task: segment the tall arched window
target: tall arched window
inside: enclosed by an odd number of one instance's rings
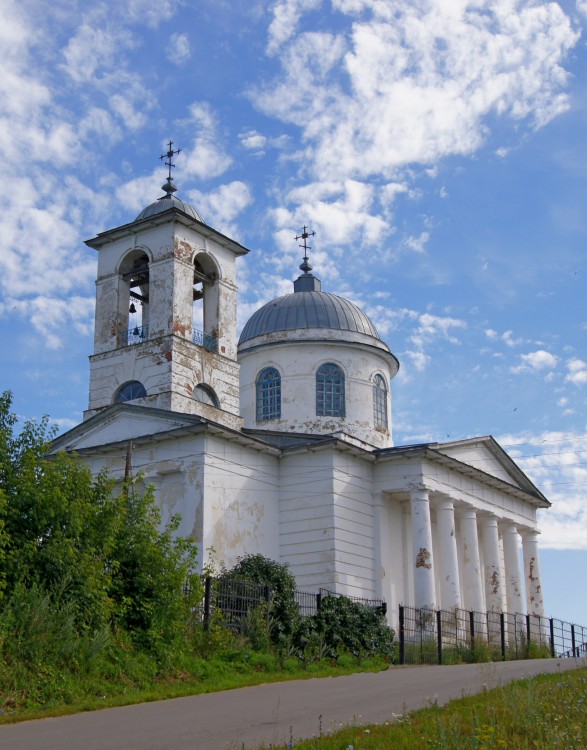
[[[114,403],[120,403],[146,397],[147,393],[143,385],[138,381],[128,381],[119,388],[115,397]]]
[[[378,374],[374,376],[373,393],[374,423],[376,427],[387,429],[388,425],[387,408],[387,389],[385,380],[382,375]]]
[[[344,374],[341,368],[335,364],[328,363],[321,366],[318,370],[316,376],[316,414],[319,416],[324,416],[345,417],[345,391]]]
[[[281,418],[281,377],[279,371],[275,368],[269,367],[262,370],[257,377],[256,382],[256,420],[259,422]]]

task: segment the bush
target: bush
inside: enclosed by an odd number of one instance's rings
[[[237,563],[232,569],[222,572],[222,577],[234,578],[246,580],[256,583],[267,585],[271,588],[271,598],[269,616],[271,638],[274,644],[283,644],[296,629],[301,619],[300,612],[295,600],[296,583],[295,579],[288,569],[287,565],[269,559],[259,554],[251,554],[238,559]]]
[[[379,654],[393,659],[395,655],[394,633],[385,623],[383,614],[378,610],[353,601],[345,597],[328,596],[322,599],[320,610],[314,615],[303,620],[294,635],[294,641],[299,653],[307,658],[320,659],[326,657],[336,660],[340,654],[347,653],[363,658],[370,655]]]

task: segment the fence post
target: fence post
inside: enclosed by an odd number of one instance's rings
[[[204,629],[207,630],[209,629],[209,625],[211,604],[211,583],[212,579],[208,576],[205,580],[204,610]]]
[[[438,664],[442,666],[442,623],[441,610],[437,610],[436,615],[437,637],[437,642]]]
[[[575,624],[571,624],[571,635],[572,653],[573,658],[577,655],[576,652],[575,628]]]
[[[526,614],[526,657],[529,658],[530,654],[531,628],[530,614]]]
[[[400,604],[399,609],[399,639],[400,643],[399,656],[399,663],[403,665],[405,662],[405,635],[404,606]]]
[[[471,642],[471,651],[473,651],[475,647],[475,631],[474,612],[472,609],[469,613],[469,626]]]
[[[502,659],[505,660],[506,658],[506,649],[505,626],[505,615],[502,611],[500,614],[500,625],[501,645],[501,649]]]
[[[317,595],[316,593],[316,608],[317,612],[319,612],[321,608],[322,597],[321,588],[318,593]]]
[[[556,654],[555,650],[554,633],[554,618],[551,617],[549,621],[550,637],[550,650],[551,658],[555,658]]]

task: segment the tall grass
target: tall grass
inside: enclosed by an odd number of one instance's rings
[[[395,717],[383,725],[353,726],[333,735],[297,742],[294,736],[288,747],[298,750],[420,750],[424,749],[448,750],[585,750],[587,746],[587,667],[560,674],[542,675],[469,697],[453,701],[444,707],[433,705],[423,710]]]

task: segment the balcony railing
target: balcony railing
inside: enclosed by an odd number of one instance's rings
[[[147,325],[143,326],[136,326],[126,332],[127,345],[132,345],[141,343],[148,338],[148,326]]]
[[[193,343],[206,349],[213,352],[216,352],[218,347],[218,339],[211,335],[198,330],[194,329],[192,339]]]

